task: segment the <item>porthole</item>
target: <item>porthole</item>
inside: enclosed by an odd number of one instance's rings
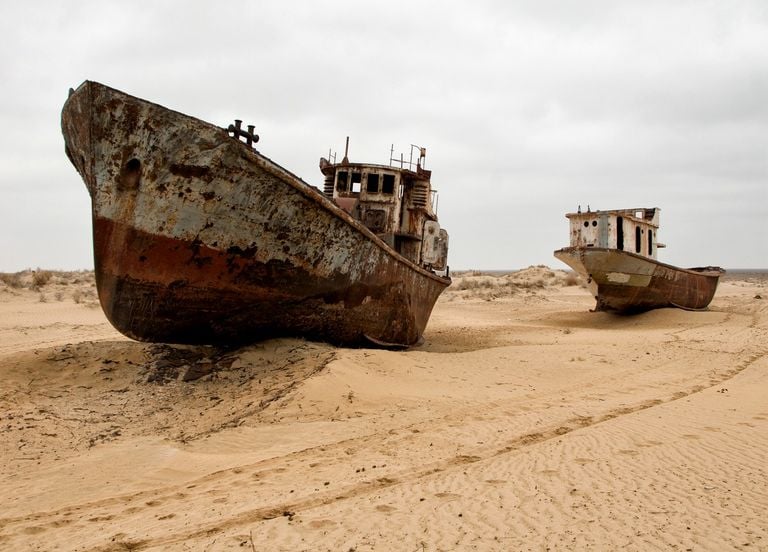
[[[137,158],[132,158],[124,165],[118,177],[118,189],[123,190],[134,190],[138,188],[140,184],[141,172],[141,163]]]

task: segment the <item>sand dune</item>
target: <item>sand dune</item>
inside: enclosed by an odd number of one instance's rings
[[[768,550],[768,467],[768,283],[755,275],[725,280],[707,313],[665,309],[630,317],[588,312],[594,300],[564,272],[534,267],[511,275],[462,274],[438,303],[422,346],[403,352],[369,349],[343,349],[297,339],[273,340],[236,350],[139,344],[114,333],[93,303],[72,300],[73,286],[88,289],[89,282],[61,283],[41,302],[40,291],[0,284],[0,426],[1,474],[0,548],[11,550],[612,550]]]

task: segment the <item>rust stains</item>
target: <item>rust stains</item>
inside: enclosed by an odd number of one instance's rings
[[[201,178],[209,174],[210,168],[205,166],[178,164],[175,163],[170,165],[169,169],[170,173],[176,176],[180,176],[186,178]]]

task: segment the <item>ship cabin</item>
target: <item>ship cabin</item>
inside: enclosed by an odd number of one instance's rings
[[[320,161],[320,168],[325,177],[323,193],[398,253],[414,263],[433,272],[447,273],[448,233],[439,226],[436,213],[437,193],[431,186],[431,171],[423,169],[426,152],[424,148],[418,148],[419,157],[415,163],[398,159],[400,166],[357,163],[350,163],[346,155],[341,163],[332,163],[322,157]]]
[[[584,247],[607,248],[625,251],[653,259],[657,259],[657,249],[666,247],[658,241],[659,216],[660,208],[644,208],[598,211],[588,209],[583,213],[579,207],[578,212],[566,214],[570,224],[570,247]]]

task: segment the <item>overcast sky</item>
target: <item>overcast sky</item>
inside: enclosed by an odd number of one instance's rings
[[[450,233],[449,263],[453,269],[516,269],[539,263],[562,268],[551,252],[569,243],[566,213],[588,205],[593,209],[661,207],[660,260],[682,266],[719,265],[727,268],[768,267],[768,3],[764,1],[559,1],[474,0],[470,2],[256,1],[41,1],[3,2],[0,8],[0,272],[40,267],[58,269],[93,268],[90,201],[83,182],[65,157],[59,114],[69,88],[91,79],[224,127],[237,117],[257,127],[260,151],[314,186],[323,187],[317,161],[331,150],[343,155],[345,137],[349,135],[351,161],[387,163],[391,145],[408,156],[411,143],[426,147],[434,186],[439,190],[439,221]]]

